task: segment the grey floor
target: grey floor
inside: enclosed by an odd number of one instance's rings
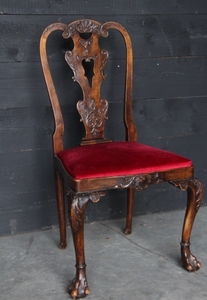
[[[179,211],[134,217],[133,232],[130,236],[123,236],[124,219],[86,224],[85,232],[87,275],[91,293],[87,298],[91,300],[117,299],[122,300],[187,300],[207,299],[207,207],[201,207],[195,222],[191,240],[191,250],[202,263],[202,268],[194,273],[189,273],[179,266],[179,245],[184,211]],[[13,236],[0,238],[0,300],[32,300],[36,299],[53,300],[65,300],[71,298],[65,290],[68,284],[75,274],[74,253],[70,230],[68,230],[68,248],[62,251],[58,249],[58,229],[48,231],[36,232]]]

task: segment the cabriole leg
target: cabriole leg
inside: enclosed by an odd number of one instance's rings
[[[73,238],[76,257],[76,275],[71,284],[68,288],[69,293],[73,299],[80,298],[84,297],[90,293],[87,281],[86,274],[86,269],[84,249],[84,213],[89,199],[87,195],[81,194],[82,195],[71,194],[72,200],[69,205],[69,216],[71,227]]]
[[[63,180],[61,175],[57,170],[55,173],[56,195],[57,199],[58,216],[59,220],[60,239],[60,243],[59,247],[60,249],[64,249],[67,247],[66,236],[66,221],[65,206],[64,191]]]
[[[88,194],[77,194],[70,192],[71,198],[69,204],[69,216],[74,244],[76,259],[76,275],[71,284],[68,288],[69,293],[73,299],[82,298],[86,296],[90,293],[86,276],[86,266],[85,262],[84,243],[84,215],[87,204],[90,199],[93,202],[98,202],[101,196],[103,196],[106,194],[103,192],[96,192]]]
[[[201,205],[203,197],[203,186],[202,184],[199,180],[195,179],[191,179],[193,180],[177,181],[170,182],[172,183],[177,187],[178,187],[182,190],[187,190],[187,193],[188,197],[186,211],[184,221],[182,234],[181,249],[181,263],[184,268],[190,272],[192,272],[198,270],[201,266],[200,262],[199,262],[195,256],[191,254],[190,247],[190,238],[193,225],[195,217]]]
[[[131,234],[132,230],[132,221],[133,217],[134,203],[134,196],[135,190],[132,188],[128,188],[127,191],[127,209],[126,226],[124,232],[124,234]]]

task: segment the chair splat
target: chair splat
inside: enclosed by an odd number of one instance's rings
[[[104,125],[107,118],[108,105],[108,101],[101,96],[100,90],[102,82],[106,77],[104,74],[104,69],[107,63],[109,55],[105,49],[100,49],[98,41],[99,41],[100,36],[106,36],[106,33],[101,30],[101,26],[98,22],[86,20],[81,20],[70,25],[68,33],[63,35],[66,39],[69,37],[73,39],[74,47],[72,51],[67,51],[65,54],[65,59],[72,70],[74,74],[73,80],[78,82],[81,87],[83,94],[83,100],[78,101],[77,106],[78,111],[81,117],[80,121],[84,124],[86,135],[83,139],[82,145],[83,144],[93,143],[99,141],[103,142],[104,138]],[[90,72],[87,72],[87,67],[91,68]]]

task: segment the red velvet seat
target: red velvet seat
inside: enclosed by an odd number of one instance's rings
[[[128,175],[145,174],[171,170],[175,169],[184,168],[192,166],[192,161],[188,159],[168,151],[163,150],[134,142],[113,142],[109,143],[105,143],[73,148],[62,151],[56,154],[61,161],[66,171],[75,179],[97,178],[101,177],[124,176]]]
[[[127,188],[127,213],[125,234],[130,234],[132,230],[132,222],[134,202],[134,192],[143,190],[151,184],[157,184],[161,182],[168,182],[184,191],[187,191],[187,205],[182,232],[181,249],[181,262],[184,268],[191,272],[200,269],[200,263],[190,250],[190,238],[194,220],[202,201],[203,193],[203,185],[198,179],[194,178],[194,168],[191,160],[173,153],[138,143],[136,126],[133,121],[132,108],[132,94],[133,60],[131,40],[125,28],[115,22],[107,22],[103,24],[93,20],[78,20],[69,24],[55,23],[48,26],[42,34],[40,44],[40,54],[43,71],[53,111],[55,127],[53,138],[56,192],[60,230],[60,249],[66,248],[66,225],[65,202],[65,190],[69,203],[69,217],[74,243],[76,258],[76,274],[68,289],[73,299],[84,297],[90,293],[86,276],[86,269],[84,249],[84,213],[89,200],[95,203],[110,189]],[[63,141],[64,129],[64,122],[63,115],[50,70],[47,57],[46,42],[51,33],[57,30],[61,31],[64,39],[70,39],[72,43],[66,43],[65,48],[69,44],[73,44],[73,49],[65,51],[65,60],[74,73],[73,80],[78,82],[82,90],[83,98],[77,102],[77,108],[85,129],[85,135],[81,142],[81,146],[65,150]],[[99,38],[107,38],[110,29],[116,29],[122,35],[126,49],[126,61],[123,103],[123,111],[126,141],[118,142],[113,142],[105,137],[105,125],[109,103],[101,94],[101,84],[106,78],[104,71],[105,66],[109,58],[107,50],[99,48]],[[92,68],[87,71],[86,66]],[[140,95],[136,95],[137,100]],[[136,262],[138,267],[140,262]],[[113,61],[112,68],[113,73]]]

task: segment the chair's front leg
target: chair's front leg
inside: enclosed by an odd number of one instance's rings
[[[188,197],[186,211],[184,221],[182,234],[181,249],[181,263],[184,268],[190,272],[192,272],[198,270],[201,266],[200,262],[199,262],[195,256],[191,254],[190,247],[190,238],[193,225],[196,214],[198,211],[201,205],[203,197],[203,186],[202,184],[199,180],[195,179],[191,179],[193,180],[177,181],[170,182],[172,183],[177,187],[178,187],[182,190],[187,190]]]
[[[70,191],[69,194],[71,197],[69,204],[69,216],[74,244],[76,259],[76,275],[71,284],[68,288],[69,293],[73,299],[86,297],[90,292],[86,276],[86,269],[84,249],[84,215],[87,204],[89,200],[95,203],[99,201],[101,196],[105,195],[104,191],[95,192],[82,194],[77,194]]]
[[[89,199],[88,195],[82,194],[77,194],[71,193],[72,198],[69,204],[69,216],[74,244],[76,259],[76,275],[71,284],[68,288],[69,293],[73,299],[80,298],[84,297],[90,293],[87,281],[86,274],[86,269],[84,249],[84,213]]]

